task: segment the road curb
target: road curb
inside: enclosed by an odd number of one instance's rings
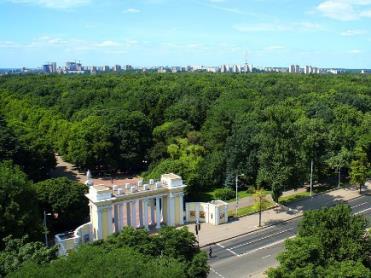
[[[273,226],[278,225],[276,224],[271,224],[269,225],[263,226],[260,228],[244,233],[240,234],[227,238],[202,245],[200,245],[200,248],[202,248],[217,244],[218,243],[236,238],[253,233],[259,231],[264,230]],[[301,215],[294,216],[293,218],[288,219],[280,221],[280,223],[285,223],[295,219],[299,218],[303,216],[303,211],[301,211]],[[346,202],[360,198],[364,196],[365,195],[361,195],[347,200]],[[330,192],[330,191],[326,192],[323,192],[316,195],[314,196],[322,195],[322,194]],[[310,198],[314,197],[313,195],[312,197],[308,197]],[[254,214],[249,215],[250,216]]]

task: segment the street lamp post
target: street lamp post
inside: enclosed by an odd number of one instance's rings
[[[48,239],[47,232],[48,234],[47,227],[47,216],[49,216],[52,214],[50,213],[46,213],[45,209],[43,212],[43,220],[44,230],[45,242],[45,246],[48,247]]]
[[[311,161],[311,165],[310,180],[310,195],[312,198],[313,190],[313,158]]]
[[[239,174],[241,175],[236,175],[235,182],[236,199],[235,215],[237,219],[238,213],[238,208],[239,204],[238,195],[238,177],[243,176],[245,175],[243,174]]]

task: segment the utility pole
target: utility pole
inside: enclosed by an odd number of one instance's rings
[[[236,219],[238,216],[238,208],[239,204],[238,195],[238,177],[240,176],[244,176],[244,174],[239,174],[241,175],[236,175],[235,182],[236,200],[235,215]]]
[[[311,161],[311,166],[310,181],[310,196],[312,196],[313,192],[313,158]]]
[[[45,242],[45,246],[48,247],[48,238],[47,233],[48,235],[47,224],[47,216],[51,215],[51,213],[46,213],[45,209],[43,212],[43,222],[44,230]]]
[[[261,227],[261,219],[262,209],[261,204],[262,200],[262,196],[260,194],[259,199],[259,227]]]
[[[238,215],[238,175],[236,175],[235,183],[236,199],[235,215],[236,219]]]
[[[338,190],[340,188],[341,180],[341,168],[339,165],[338,170]]]

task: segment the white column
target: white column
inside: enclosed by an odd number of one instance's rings
[[[132,201],[131,204],[131,226],[135,228],[137,228],[136,225],[136,201]]]
[[[102,208],[97,207],[98,218],[97,229],[97,239],[102,239],[103,237],[102,219]]]
[[[180,212],[179,210],[180,218],[180,225],[183,225],[184,223],[184,213],[183,198],[183,193],[181,193],[179,194]]]
[[[155,224],[155,208],[154,199],[152,199],[151,202],[151,207],[150,205],[151,213],[151,225]]]
[[[126,213],[127,211],[127,226],[130,226],[131,224],[131,202],[127,202],[126,205],[127,209]]]
[[[116,234],[118,232],[119,232],[119,206],[121,205],[117,204],[114,204],[114,225]]]
[[[144,199],[143,201],[144,215],[144,226],[147,231],[148,229],[148,199]]]
[[[143,225],[143,200],[139,200],[138,202],[139,206],[139,227],[142,227]]]
[[[113,219],[112,210],[112,206],[111,206],[107,208],[107,213],[108,235],[111,235],[113,232]]]
[[[123,227],[124,213],[123,209],[124,205],[125,204],[121,203],[119,204],[118,205],[118,231],[121,231]]]
[[[170,193],[168,196],[168,219],[167,224],[170,226],[174,226],[175,224],[175,198],[173,193]]]
[[[160,229],[161,225],[160,227],[161,221],[161,217],[160,202],[160,197],[156,197],[156,228],[159,229]]]

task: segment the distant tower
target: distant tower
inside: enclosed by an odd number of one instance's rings
[[[244,70],[246,73],[251,72],[252,72],[252,65],[249,65],[248,62],[248,51],[245,51],[245,61]]]

